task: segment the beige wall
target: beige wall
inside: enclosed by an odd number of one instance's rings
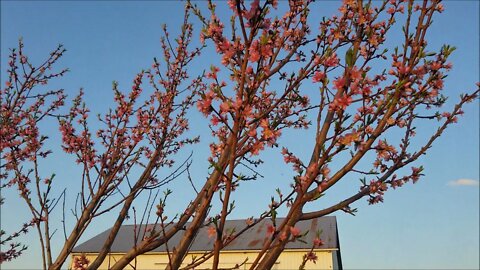
[[[247,252],[239,251],[223,251],[221,255],[219,268],[230,268],[245,261],[248,257],[247,263],[241,266],[239,269],[248,269],[250,265],[249,262],[252,262],[256,257],[257,252],[251,251]],[[163,253],[149,253],[137,257],[136,264],[136,270],[157,269],[164,269],[168,262],[167,254]],[[301,263],[304,255],[309,251],[307,250],[296,250],[294,251],[284,251],[279,258],[274,268],[278,270],[283,269],[297,269]],[[318,259],[315,265],[312,261],[307,262],[305,269],[333,269],[333,250],[322,250],[316,252]],[[111,265],[115,264],[115,259],[121,258],[121,254],[113,254],[106,258],[106,259],[99,269],[109,269],[109,264]],[[200,257],[203,253],[190,253],[184,260],[184,266],[192,261],[192,257]],[[212,259],[195,268],[197,270],[211,268]],[[95,254],[86,254],[88,259],[91,261],[95,258]],[[73,254],[72,256],[77,256],[80,254]],[[125,269],[133,269],[131,266]],[[133,260],[132,264],[136,263]]]

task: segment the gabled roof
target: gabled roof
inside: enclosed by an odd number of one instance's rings
[[[337,226],[335,217],[330,216],[304,221],[298,222],[296,226],[301,232],[301,234],[307,233],[302,239],[305,243],[297,240],[287,244],[286,249],[312,249],[313,241],[320,231],[320,237],[324,244],[319,249],[339,249]],[[245,232],[222,250],[260,250],[267,236],[267,227],[272,224],[271,220],[263,220],[256,225]],[[125,253],[134,246],[134,225],[123,225],[120,229],[116,238],[111,248],[111,253]],[[73,253],[94,253],[98,252],[110,233],[110,229],[73,248]],[[212,250],[214,245],[215,237],[208,237],[208,227],[203,227],[192,244],[190,251],[203,251]],[[225,230],[230,230],[235,229],[237,232],[245,228],[247,225],[245,220],[230,220],[226,222]],[[170,250],[179,243],[184,231],[180,231],[167,242]],[[166,252],[166,247],[162,245],[151,252]],[[277,218],[277,224],[281,224],[283,218]]]

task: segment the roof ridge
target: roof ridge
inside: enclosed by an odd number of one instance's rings
[[[155,224],[155,223],[148,223],[146,224],[125,224],[121,225],[121,227],[128,226],[136,226],[134,225],[140,226],[151,225]],[[248,218],[243,219],[239,218],[240,219],[235,218],[237,219],[229,219],[225,220],[228,222],[239,221],[246,221]],[[315,218],[313,219],[317,219],[334,218],[336,221],[336,216],[322,216],[324,217]],[[285,217],[277,217],[276,220],[281,220],[285,219]],[[310,220],[301,220],[298,222],[307,222]],[[269,220],[269,218],[265,218],[265,220]],[[175,222],[171,224],[176,224],[176,222]],[[187,224],[191,222],[189,221],[188,221]],[[156,223],[158,226],[159,224],[160,223]],[[109,228],[109,229],[110,230],[112,227]],[[258,219],[257,217],[256,219]]]

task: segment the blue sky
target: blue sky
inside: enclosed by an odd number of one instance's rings
[[[354,217],[341,213],[337,213],[344,268],[385,269],[427,268],[432,269],[479,269],[479,100],[465,108],[465,116],[443,136],[419,162],[426,168],[424,177],[415,185],[408,185],[386,194],[385,203],[371,206],[364,201],[357,203],[360,212]],[[61,42],[68,50],[58,67],[70,67],[71,73],[53,83],[51,87],[62,87],[72,97],[81,86],[85,89],[87,103],[94,112],[103,113],[111,103],[111,82],[116,79],[124,90],[128,88],[136,73],[150,66],[154,56],[161,56],[160,45],[161,25],[166,23],[174,33],[181,20],[182,3],[174,1],[67,1],[1,1],[1,83],[4,84],[8,48],[15,47],[19,37],[23,37],[27,54],[34,60],[40,60]],[[438,49],[443,44],[452,44],[458,48],[451,59],[455,67],[447,78],[445,92],[451,99],[447,104],[451,106],[462,92],[474,89],[474,84],[479,81],[479,1],[446,1],[445,12],[437,16],[428,37],[430,49]],[[267,151],[263,159],[269,161],[261,170],[265,177],[257,183],[247,183],[236,191],[237,211],[231,218],[245,218],[263,211],[276,187],[289,187],[290,167],[284,166],[278,151]],[[8,199],[1,212],[2,227],[9,231],[28,218],[28,214],[21,206],[13,190],[2,190],[2,195]],[[78,170],[69,157],[58,153],[58,157],[45,163],[45,172],[55,171],[61,181],[58,190],[64,187],[74,188],[78,182],[75,174]],[[35,268],[40,267],[40,255],[33,231],[24,240],[30,247],[26,254],[16,261],[1,266],[6,269]],[[208,144],[193,146],[194,173],[202,177],[206,176]],[[190,192],[186,190],[184,181],[173,185],[174,192],[171,213],[179,212]],[[347,180],[326,198],[327,202],[340,200],[356,180]],[[335,12],[337,2],[329,1],[320,4],[312,16],[329,16]],[[87,230],[84,240],[110,227],[108,215],[93,228]],[[308,153],[308,146],[295,143],[297,136],[308,136],[308,132],[285,135],[284,142],[296,145],[298,151]],[[196,75],[211,64],[195,62],[191,70]],[[450,184],[459,179],[470,179],[478,182],[476,186]],[[205,135],[201,129],[202,118],[193,113],[194,129]],[[427,125],[420,127],[419,137],[433,128]],[[45,123],[45,131],[56,129],[55,123]],[[203,59],[215,59],[215,55],[207,52]],[[55,151],[55,142],[59,137],[52,134],[52,146]],[[320,202],[317,207],[326,206],[326,202]],[[187,152],[180,154],[179,159],[186,156]],[[252,197],[257,200],[251,205]]]

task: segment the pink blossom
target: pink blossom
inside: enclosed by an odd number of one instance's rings
[[[257,155],[264,149],[265,143],[258,141],[257,142],[252,145],[254,146],[252,146],[250,151],[252,155]]]
[[[216,228],[212,226],[210,226],[207,231],[208,237],[211,238],[216,236],[217,232]]]
[[[312,81],[315,82],[319,82],[323,81],[323,80],[325,77],[325,73],[318,71],[317,70],[312,78]]]
[[[259,10],[260,6],[260,1],[258,0],[254,0],[251,4],[250,9],[249,11],[244,13],[244,17],[248,20],[249,20],[255,16]]]
[[[444,7],[442,3],[439,3],[438,5],[437,3],[436,10],[441,13],[442,12],[444,11]]]
[[[340,90],[345,86],[345,81],[346,81],[344,77],[340,77],[333,81],[334,87],[335,89]]]
[[[279,236],[280,241],[283,241],[287,240],[288,237],[287,232],[283,231],[285,232],[282,232]]]
[[[351,96],[346,95],[342,95],[341,97],[335,99],[329,106],[329,110],[344,110],[352,103],[352,99]]]
[[[290,227],[290,232],[292,235],[292,236],[296,238],[297,237],[299,237],[301,232],[299,228],[295,227]]]
[[[315,264],[317,263],[315,262],[319,259],[318,258],[316,254],[316,253],[310,251],[310,253],[309,251],[306,255],[306,259],[309,261],[311,261]]]
[[[249,136],[252,137],[256,137],[257,133],[257,132],[256,128],[251,128],[248,133]]]
[[[223,101],[225,102],[221,103],[220,107],[220,111],[223,112],[228,112],[230,109],[230,105],[228,101]]]
[[[201,113],[202,112],[206,117],[210,113],[212,109],[211,106],[214,95],[215,96],[214,92],[210,91],[208,93],[204,95],[204,98],[197,101],[197,107]]]
[[[266,233],[267,237],[268,237],[274,234],[276,230],[276,229],[273,225],[269,224],[267,227],[267,231]]]
[[[316,237],[313,241],[314,247],[319,247],[325,244],[323,242],[320,238]]]
[[[249,61],[252,62],[258,62],[260,59],[261,55],[258,49],[255,45],[255,43],[253,43],[249,50]]]
[[[85,254],[81,254],[81,256],[76,256],[74,257],[73,268],[75,270],[86,270],[90,261],[86,258]]]
[[[339,59],[337,57],[336,53],[333,53],[332,55],[325,60],[324,65],[327,67],[334,67],[338,65],[339,61]]]

